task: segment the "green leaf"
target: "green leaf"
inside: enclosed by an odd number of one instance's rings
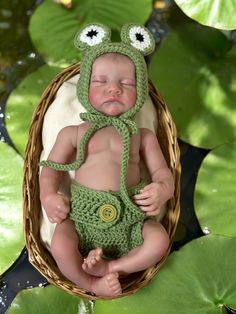
[[[204,25],[220,29],[229,30],[236,29],[236,0],[207,0],[203,1],[195,0],[174,0],[176,3],[185,14],[191,18]]]
[[[35,46],[47,63],[56,65],[65,66],[78,61],[80,58],[80,52],[74,47],[73,40],[75,35],[81,27],[88,23],[95,22],[102,23],[114,30],[120,30],[121,26],[126,23],[133,22],[144,24],[150,15],[152,8],[152,0],[128,0],[124,1],[108,0],[74,0],[72,9],[68,10],[51,0],[45,0],[32,15],[30,23],[30,35]]]
[[[236,196],[235,192],[236,180],[236,166],[235,162],[236,158],[236,142],[223,145],[211,151],[204,160],[201,166],[198,174],[194,198],[195,210],[199,221],[203,231],[212,233],[236,237],[236,230],[235,226],[236,216]]]
[[[232,308],[236,309],[236,283],[234,279],[234,275],[236,271],[236,254],[235,250],[236,242],[236,238],[230,238],[210,235],[194,240],[183,247],[177,252],[172,253],[167,260],[164,266],[149,285],[133,295],[119,299],[108,301],[97,301],[95,305],[95,314],[131,314],[184,314],[188,313],[195,314],[213,314],[222,313],[223,305],[227,305]]]
[[[15,146],[23,157],[28,137],[28,132],[33,112],[36,106],[39,101],[41,95],[46,87],[52,79],[60,70],[60,68],[52,67],[47,66],[49,65],[44,65],[34,72],[27,76],[15,90],[11,94],[7,102],[6,111],[5,113],[6,117],[6,127],[9,134]]]
[[[24,290],[20,292],[14,300],[9,309],[7,314],[16,314],[37,313],[50,314],[54,313],[61,314],[88,314],[91,312],[86,310],[86,306],[84,311],[81,309],[85,307],[83,303],[81,307],[81,303],[83,300],[77,297],[73,296],[62,290],[50,285],[44,288],[36,288],[28,290]],[[89,310],[89,305],[87,307]]]
[[[161,47],[156,53],[151,61],[149,68],[150,77],[160,91],[166,102],[170,110],[177,127],[178,135],[182,140],[195,146],[209,149],[236,138],[236,109],[235,105],[236,101],[236,46],[231,47],[229,41],[220,31],[204,27],[194,24],[186,23],[186,25],[177,29],[164,41]]]
[[[0,263],[0,275],[16,260],[24,246],[23,236],[22,215],[22,190],[23,160],[11,147],[4,143],[0,141],[0,216],[0,250],[1,254]]]

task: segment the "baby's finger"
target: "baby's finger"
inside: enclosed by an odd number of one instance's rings
[[[153,183],[151,183],[145,186],[145,187],[140,190],[140,193],[146,192],[153,188]]]
[[[51,223],[56,223],[58,224],[63,220],[57,216],[50,218],[49,219]]]
[[[152,205],[148,205],[150,206],[139,206],[140,209],[145,212],[150,212],[156,210],[156,208]]]
[[[63,200],[63,205],[66,207],[70,206],[69,205],[69,199],[67,197],[63,197],[62,202]]]
[[[64,201],[60,201],[60,203],[59,201],[56,207],[59,211],[60,210],[65,211],[68,207],[68,203],[67,205]]]
[[[64,212],[68,213],[70,209],[70,207],[68,205],[61,202],[57,204],[56,208],[57,212]]]
[[[151,201],[152,202],[150,198],[145,198],[147,199],[138,199],[134,200],[134,202],[136,205],[143,206],[147,206],[151,205]]]
[[[149,191],[143,192],[140,191],[140,193],[133,196],[134,199],[136,200],[149,198],[151,195]]]
[[[62,211],[60,211],[57,213],[57,217],[63,220],[67,218],[67,213]]]

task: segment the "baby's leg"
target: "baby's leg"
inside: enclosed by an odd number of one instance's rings
[[[127,274],[144,270],[156,264],[163,256],[168,248],[169,244],[169,238],[167,233],[163,226],[159,223],[151,219],[144,222],[142,234],[144,240],[143,244],[132,250],[127,255],[120,258],[116,260],[111,261],[109,267],[110,271],[114,272],[123,273]]]
[[[162,257],[165,253],[168,248],[169,244],[169,238],[166,231],[163,226],[159,223],[153,220],[149,219],[144,224],[142,232],[143,237],[144,241],[142,245],[130,251],[127,255],[120,258],[116,260],[109,261],[102,258],[102,249],[100,248],[93,250],[89,253],[82,266],[85,272],[98,276],[103,276],[108,273],[117,272],[121,274],[126,274],[135,272],[143,270],[147,268],[156,264]]]
[[[51,252],[59,268],[64,276],[87,291],[93,292],[97,295],[106,296],[116,296],[121,294],[121,287],[119,282],[117,273],[110,273],[100,278],[92,276],[87,273],[83,271],[82,267],[83,259],[79,251],[79,239],[75,229],[74,224],[71,220],[67,219],[61,223],[56,226],[51,245]]]

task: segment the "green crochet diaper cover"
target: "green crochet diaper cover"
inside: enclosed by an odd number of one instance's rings
[[[75,226],[79,236],[79,243],[80,253],[86,257],[90,250],[98,247],[102,247],[104,257],[109,258],[117,258],[128,253],[134,248],[142,244],[143,243],[142,232],[144,217],[143,213],[137,208],[131,208],[123,203],[120,192],[109,192],[93,190],[73,182],[71,186],[71,209],[70,218],[75,222]],[[128,189],[129,198],[138,193],[144,186],[146,182],[142,181],[138,185]]]
[[[85,113],[81,113],[80,116],[83,121],[89,121],[92,125],[86,132],[80,141],[79,152],[79,159],[72,163],[68,164],[60,164],[47,160],[40,163],[41,166],[46,166],[61,171],[68,171],[78,169],[86,159],[86,147],[91,136],[99,129],[109,126],[113,126],[123,139],[123,149],[120,176],[120,189],[119,194],[121,199],[127,210],[139,212],[139,221],[143,222],[145,218],[145,214],[131,201],[126,186],[126,175],[129,156],[130,142],[130,138],[137,133],[138,129],[136,124],[133,120],[135,115],[143,105],[148,95],[148,83],[146,63],[143,56],[149,54],[154,50],[155,44],[154,40],[151,34],[145,27],[134,24],[127,24],[122,27],[121,34],[121,42],[110,42],[110,30],[103,25],[94,23],[88,25],[79,32],[75,37],[75,44],[77,48],[86,51],[81,62],[80,75],[77,86],[77,91],[79,100],[83,106],[88,111]],[[124,55],[131,59],[134,64],[136,73],[136,104],[126,112],[116,117],[107,116],[93,108],[89,101],[88,94],[93,62],[100,56],[107,53],[116,53]],[[101,247],[106,245],[109,240],[104,238],[100,244]],[[70,217],[76,222],[77,218],[72,215]],[[82,232],[86,234],[86,228]]]

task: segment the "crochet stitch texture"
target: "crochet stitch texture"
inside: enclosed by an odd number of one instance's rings
[[[120,192],[109,192],[92,190],[73,182],[71,186],[71,210],[70,217],[75,223],[76,230],[78,231],[80,238],[80,251],[83,256],[87,256],[90,250],[98,247],[102,247],[104,256],[108,258],[116,258],[128,253],[129,251],[143,243],[142,234],[142,228],[145,217],[139,209],[127,207],[123,202],[121,198]],[[144,187],[145,183],[143,180],[139,185],[128,189],[128,195],[131,197],[139,192],[140,189]],[[115,210],[108,217],[104,216],[103,208],[106,215],[106,208],[110,208]]]
[[[80,49],[86,50],[83,58],[81,62],[80,73],[80,77],[78,81],[77,88],[78,97],[81,103],[87,111],[86,113],[81,113],[80,116],[83,121],[88,121],[92,124],[83,137],[80,142],[79,153],[79,159],[72,163],[68,164],[60,164],[47,160],[40,163],[41,166],[47,166],[59,171],[66,171],[75,170],[79,168],[85,160],[86,156],[86,146],[91,136],[100,129],[109,126],[113,126],[123,139],[123,148],[120,175],[120,186],[119,197],[125,205],[131,212],[135,210],[140,212],[139,218],[139,222],[143,222],[145,218],[145,214],[131,201],[126,186],[126,175],[129,156],[130,142],[130,138],[137,133],[137,126],[133,119],[135,115],[143,105],[148,94],[148,82],[146,64],[143,55],[147,55],[153,51],[155,45],[154,40],[150,32],[144,27],[139,25],[129,24],[124,25],[121,31],[121,38],[122,42],[118,43],[110,42],[110,30],[106,27],[100,24],[90,24],[80,31],[75,38],[75,45]],[[133,61],[136,72],[136,89],[137,93],[136,102],[134,106],[126,112],[116,117],[107,116],[93,108],[88,99],[88,95],[92,65],[96,58],[107,53],[117,53],[125,55]],[[103,241],[100,246],[107,245],[108,239]],[[72,210],[71,218],[76,221],[77,218],[74,216]],[[84,232],[90,232],[85,230]]]

